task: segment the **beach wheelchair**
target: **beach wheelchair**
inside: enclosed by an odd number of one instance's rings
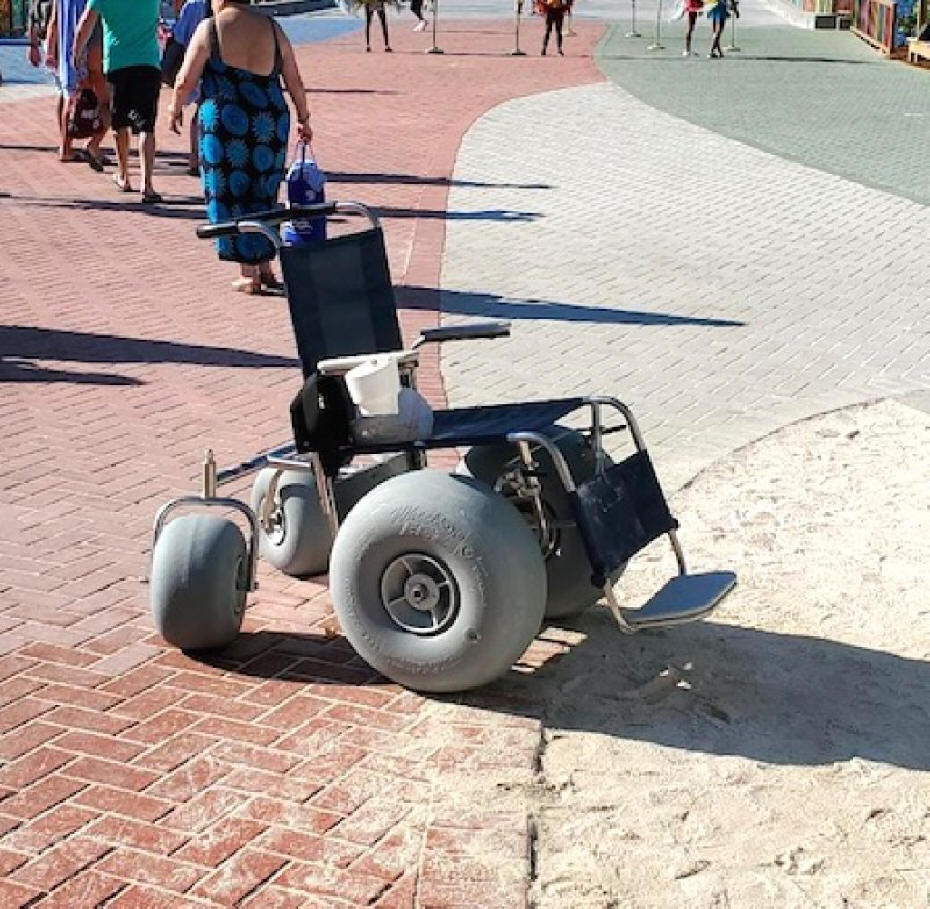
[[[344,635],[362,658],[382,675],[410,689],[431,692],[462,691],[486,684],[507,672],[539,632],[545,620],[569,617],[603,599],[624,632],[691,621],[709,613],[736,583],[732,571],[688,574],[673,519],[630,407],[613,397],[597,395],[432,411],[416,389],[419,349],[425,344],[508,336],[510,324],[497,321],[427,328],[410,348],[404,348],[380,223],[363,204],[337,202],[258,214],[233,222],[197,227],[201,239],[251,232],[265,235],[278,249],[304,382],[289,408],[294,440],[221,472],[208,451],[201,493],[167,502],[155,518],[149,595],[155,626],[166,641],[185,650],[220,648],[232,642],[239,632],[248,593],[255,589],[258,557],[293,577],[328,573],[333,608]],[[632,555],[665,534],[674,553],[679,573],[639,609],[627,608],[618,602],[614,586]],[[338,216],[367,218],[368,228],[307,245],[283,246],[276,228],[287,219]],[[219,487],[254,473],[250,503],[217,494]],[[429,454],[439,448],[460,452],[459,466],[451,472],[428,468]],[[606,436],[626,432],[632,453],[616,463],[603,448]],[[247,532],[230,518],[237,512]]]

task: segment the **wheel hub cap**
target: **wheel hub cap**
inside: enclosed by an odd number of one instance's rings
[[[382,605],[395,624],[405,630],[418,635],[435,634],[446,629],[453,621],[458,611],[458,591],[451,571],[440,560],[422,553],[410,553],[395,558],[387,567],[382,575],[381,584]]]

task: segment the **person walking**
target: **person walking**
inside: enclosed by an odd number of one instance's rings
[[[362,5],[364,5],[366,23],[365,28],[366,52],[371,52],[371,44],[370,35],[372,20],[376,13],[380,21],[385,53],[391,53],[392,49],[389,42],[388,27],[384,0],[362,0]]]
[[[421,32],[426,30],[428,23],[422,12],[424,0],[410,0],[410,7],[411,11],[418,20],[417,24],[414,27],[414,32]]]
[[[707,13],[712,25],[713,40],[710,52],[708,58],[724,58],[721,46],[721,39],[728,16],[728,0],[718,0]]]
[[[703,0],[685,0],[685,7],[688,23],[685,38],[685,47],[682,53],[683,58],[692,56],[692,39],[697,19],[703,8]]]
[[[248,9],[248,0],[212,0],[214,16],[201,22],[192,38],[176,82],[169,111],[172,131],[180,135],[183,103],[200,81],[199,136],[200,163],[207,215],[213,224],[275,207],[285,168],[286,151],[290,130],[290,114],[282,89],[282,79],[298,115],[298,138],[308,143],[312,137],[306,94],[291,44],[272,18]],[[262,287],[281,288],[270,266],[276,250],[267,238],[250,232],[216,240],[220,260],[239,262],[241,277],[232,283],[235,290],[250,294],[261,293]]]
[[[104,36],[103,69],[111,89],[112,105],[111,118],[117,146],[118,168],[113,180],[120,191],[132,192],[128,168],[131,133],[139,136],[139,155],[141,162],[142,202],[148,204],[161,202],[162,198],[154,189],[153,180],[155,141],[154,135],[161,83],[160,54],[157,36],[160,7],[160,0],[89,0],[79,23],[74,43],[74,56],[78,57],[83,51],[97,23],[102,20]]]
[[[571,0],[540,0],[540,14],[545,16],[545,31],[542,44],[541,55],[545,56],[553,27],[555,28],[558,54],[563,56],[563,22],[565,14],[571,7]]]
[[[171,36],[185,49],[189,46],[195,31],[203,20],[212,14],[210,0],[187,0],[181,8]],[[190,119],[188,174],[192,176],[199,176],[198,131],[198,120],[196,113]],[[190,97],[186,100],[185,104],[199,104],[199,86],[196,86]]]
[[[101,28],[93,29],[84,51],[73,56],[70,52],[79,21],[85,10],[87,0],[54,0],[50,7],[46,33],[47,38],[46,63],[49,68],[57,69],[56,78],[59,90],[59,100],[57,108],[57,120],[60,133],[59,160],[63,162],[83,161],[96,171],[103,171],[104,165],[111,163],[99,150],[109,124],[109,93],[103,73],[103,38]],[[90,88],[96,96],[101,116],[101,129],[89,139],[85,149],[75,149],[69,130],[70,104],[80,90]]]

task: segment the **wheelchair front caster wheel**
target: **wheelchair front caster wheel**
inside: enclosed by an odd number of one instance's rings
[[[150,583],[150,602],[155,628],[167,642],[183,650],[219,648],[230,644],[236,637],[241,626],[247,597],[248,553],[242,531],[231,521],[208,514],[190,514],[174,519],[165,525],[154,547]]]
[[[311,473],[297,470],[278,471],[274,468],[266,468],[258,473],[253,485],[251,504],[261,524],[259,555],[285,574],[295,577],[319,574],[326,571],[332,542],[331,529],[320,502],[315,481]],[[262,512],[264,501],[275,473],[280,473],[274,495],[274,504],[267,522],[262,522]]]
[[[388,479],[362,498],[349,513],[337,534],[330,562],[330,589],[336,615],[349,642],[374,669],[405,687],[426,692],[463,691],[483,685],[504,674],[521,655],[540,629],[546,596],[546,578],[541,552],[529,528],[511,503],[476,480],[423,469]]]

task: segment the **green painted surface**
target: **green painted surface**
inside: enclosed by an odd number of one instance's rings
[[[649,105],[713,131],[797,162],[930,205],[930,72],[884,60],[848,32],[809,31],[788,27],[738,27],[737,41],[742,53],[728,53],[725,60],[707,60],[711,32],[706,20],[699,21],[694,47],[704,55],[700,58],[682,58],[683,29],[680,23],[662,27],[663,51],[647,52],[655,28],[642,28],[644,39],[625,39],[623,26],[610,28],[596,51],[600,67],[611,80]],[[730,42],[730,21],[723,40],[724,50]]]

